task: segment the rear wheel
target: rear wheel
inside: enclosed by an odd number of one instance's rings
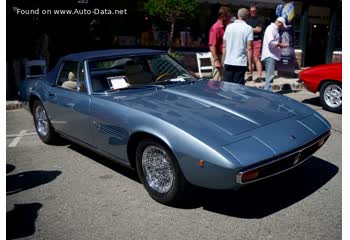
[[[44,143],[51,144],[55,143],[57,140],[57,135],[52,126],[49,120],[45,109],[43,105],[40,101],[36,100],[35,101],[33,105],[33,117],[36,130],[37,133],[40,138]]]
[[[338,113],[342,111],[342,87],[340,83],[336,82],[326,82],[321,86],[320,93],[320,101],[324,109],[334,112],[338,112]]]
[[[175,157],[164,145],[157,141],[152,139],[147,139],[140,142],[137,148],[136,155],[136,165],[138,174],[144,186],[152,198],[161,203],[168,205],[178,205],[184,202],[184,201],[188,196],[190,186],[184,177],[179,167]]]

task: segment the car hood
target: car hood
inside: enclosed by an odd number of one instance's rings
[[[220,136],[229,142],[230,137],[291,117],[304,117],[311,114],[314,111],[304,105],[284,96],[261,90],[231,83],[201,80],[191,83],[178,86],[167,87],[161,90],[143,91],[134,94],[130,93],[123,95],[114,96],[113,99],[120,103],[157,117],[174,125],[194,135],[198,134],[213,138]]]

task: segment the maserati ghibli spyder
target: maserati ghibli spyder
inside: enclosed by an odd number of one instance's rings
[[[226,82],[198,79],[164,51],[145,49],[115,49],[72,54],[62,57],[54,68],[43,78],[23,81],[21,96],[27,100],[38,135],[44,143],[53,144],[59,136],[81,145],[122,164],[136,170],[141,181],[151,197],[161,203],[171,205],[184,200],[191,191],[192,185],[212,189],[238,189],[245,185],[264,179],[289,170],[303,163],[317,151],[326,141],[330,134],[331,127],[328,121],[317,112],[302,104],[285,96],[262,90]]]

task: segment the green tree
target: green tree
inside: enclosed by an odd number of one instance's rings
[[[198,4],[196,0],[149,0],[145,5],[146,11],[152,16],[161,16],[167,22],[171,23],[170,38],[169,36],[168,44],[169,48],[168,52],[171,53],[172,51],[172,46],[174,31],[175,23],[178,18],[187,16],[194,17],[197,13],[198,8]]]

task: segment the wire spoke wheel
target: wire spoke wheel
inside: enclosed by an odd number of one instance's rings
[[[142,168],[146,179],[150,187],[156,191],[160,193],[164,193],[169,192],[172,187],[175,180],[175,171],[172,163],[170,158],[166,152],[162,149],[156,146],[147,146],[143,152],[142,157]]]
[[[136,148],[136,166],[138,174],[142,183],[149,194],[153,199],[161,203],[172,206],[177,206],[180,204],[187,204],[191,196],[192,190],[191,186],[184,176],[179,166],[178,161],[175,156],[167,145],[157,140],[150,138],[145,138],[139,142]]]
[[[47,112],[43,105],[40,101],[36,100],[35,100],[33,104],[32,112],[33,116],[34,124],[38,135],[43,142],[49,144],[54,144],[58,141],[58,136],[55,131],[48,117]]]
[[[49,129],[48,121],[46,112],[44,108],[40,105],[38,105],[35,109],[34,117],[38,132],[41,136],[47,136]]]

